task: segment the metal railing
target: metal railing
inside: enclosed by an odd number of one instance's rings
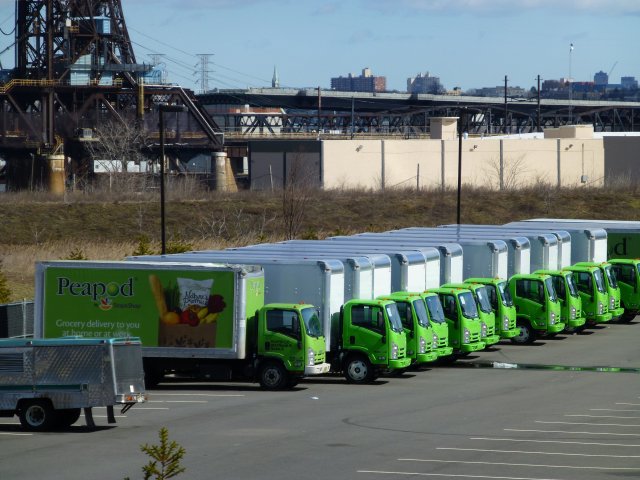
[[[0,304],[0,338],[18,338],[33,337],[34,329],[34,302],[26,299],[21,302],[6,304]]]

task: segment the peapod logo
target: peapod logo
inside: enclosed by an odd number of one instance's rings
[[[125,297],[132,297],[134,294],[134,279],[131,277],[123,283],[111,282],[107,283],[99,282],[74,282],[70,279],[66,277],[58,277],[57,282],[57,296],[70,295],[74,297],[89,297],[95,302],[99,301],[98,307],[103,310],[109,310],[113,307],[111,299],[118,296]]]

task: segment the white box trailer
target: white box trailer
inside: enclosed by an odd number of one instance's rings
[[[409,243],[405,242],[405,238],[398,242],[397,245],[423,248],[424,247],[437,248],[440,254],[440,284],[449,283],[453,282],[458,283],[463,281],[463,251],[462,246],[458,243],[419,238],[407,237]],[[371,239],[373,240],[384,239],[390,236],[394,232],[384,232],[380,233],[363,233],[350,236],[344,236],[330,237],[329,240],[336,240],[356,238],[359,239]]]
[[[462,233],[451,232],[441,228],[426,228],[422,231],[412,230],[408,228],[390,231],[391,234],[404,235],[410,235],[431,240],[442,241],[450,241],[460,243],[460,240],[466,239],[500,240],[506,242],[508,253],[507,275],[510,276],[516,273],[530,273],[531,269],[531,241],[525,236],[511,235],[507,235],[489,232],[485,233],[480,231],[471,233],[460,232]]]
[[[319,314],[326,337],[326,351],[330,351],[331,316],[340,312],[340,308],[344,303],[344,267],[341,261],[333,260],[325,260],[319,261],[300,259],[265,259],[259,263],[249,264],[226,264],[224,268],[242,271],[256,265],[264,279],[264,303],[304,303],[316,306],[319,310]],[[219,257],[215,255],[189,253],[168,255],[134,256],[126,258],[130,263],[145,262],[167,263],[173,265],[186,264],[192,265],[203,264],[220,264]]]
[[[421,291],[439,284],[440,270],[440,254],[435,248],[415,249],[397,247],[393,245],[357,245],[343,244],[326,240],[293,240],[275,245],[288,245],[300,249],[318,248],[330,253],[339,252],[352,255],[385,254],[391,259],[391,291]]]
[[[546,221],[558,222],[577,227],[586,228],[603,228],[607,233],[607,252],[608,258],[629,258],[631,259],[640,258],[640,221],[585,219],[549,219],[541,218],[525,220],[532,223]]]
[[[392,262],[388,255],[382,254],[352,255],[341,252],[328,253],[319,249],[300,250],[289,248],[280,244],[262,244],[256,249],[246,247],[223,250],[228,253],[237,251],[249,254],[269,255],[287,258],[298,258],[339,259],[345,266],[345,301],[349,299],[372,299],[388,293],[391,288],[391,275]],[[347,291],[347,282],[354,286]]]
[[[570,223],[561,223],[552,221],[546,222],[539,221],[537,222],[521,221],[523,222],[510,222],[507,226],[519,228],[546,228],[567,231],[571,236],[571,246],[572,263],[583,261],[596,262],[603,262],[607,260],[607,232],[604,228],[583,227]]]
[[[211,250],[193,251],[187,253],[199,254],[217,258],[219,262],[227,263],[254,264],[260,265],[264,259],[282,259],[287,260],[296,259],[317,261],[334,260],[342,262],[344,269],[344,297],[345,301],[353,299],[372,299],[374,284],[374,272],[377,266],[373,264],[369,257],[361,256],[320,255],[309,252],[305,254],[295,254],[271,250],[253,249],[231,249],[227,250]],[[389,281],[390,285],[390,260],[386,257]]]
[[[524,236],[528,238],[531,244],[530,256],[531,264],[530,270],[534,271],[538,269],[560,269],[565,267],[571,265],[571,237],[569,233],[564,231],[547,231],[543,229],[521,229],[498,225],[474,225],[470,224],[460,225],[450,224],[452,225],[442,225],[437,228],[457,232],[463,231],[474,232],[480,232],[490,234],[495,232],[495,235],[513,235]]]

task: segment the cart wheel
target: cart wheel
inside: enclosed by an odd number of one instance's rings
[[[81,413],[81,408],[76,408],[74,409],[63,409],[56,412],[57,414],[56,425],[62,428],[67,428],[74,424],[79,418]]]
[[[20,422],[25,429],[32,431],[45,431],[55,425],[57,417],[51,404],[48,400],[37,399],[24,402],[20,409],[19,416]]]

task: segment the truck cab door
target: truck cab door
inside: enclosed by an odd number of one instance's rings
[[[299,351],[304,347],[302,339],[301,328],[301,320],[297,311],[293,310],[271,309],[266,311],[266,321],[264,327],[264,333],[258,344],[259,352],[265,355],[281,359],[284,362],[290,362],[295,360],[295,358],[300,356]]]
[[[376,359],[383,357],[386,359],[387,353],[386,340],[386,325],[384,313],[381,306],[375,305],[360,305],[356,304],[351,306],[345,311],[346,320],[344,324],[345,328],[343,340],[343,345],[345,349],[358,350],[366,353],[371,357],[372,353]]]
[[[538,323],[544,310],[545,300],[544,286],[541,281],[528,279],[518,279],[516,282],[516,295],[518,300],[517,305],[518,314],[529,319],[529,321]]]
[[[443,308],[445,319],[449,329],[449,342],[450,346],[457,347],[461,346],[461,336],[459,312],[457,301],[454,295],[450,294],[439,294]]]
[[[636,305],[640,302],[638,292],[637,274],[635,266],[631,264],[613,264],[612,269],[617,279],[620,290],[621,298],[627,307],[628,309],[631,304]]]

